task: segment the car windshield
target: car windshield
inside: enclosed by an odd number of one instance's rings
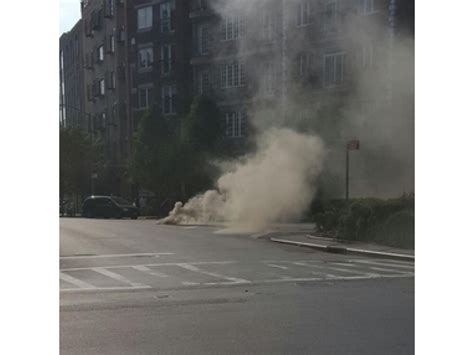
[[[113,197],[112,199],[117,203],[123,205],[130,205],[130,202],[120,197]]]

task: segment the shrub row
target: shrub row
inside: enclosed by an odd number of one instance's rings
[[[414,195],[405,195],[400,198],[387,200],[370,198],[364,199],[354,199],[349,201],[341,200],[331,200],[318,202],[315,208],[314,220],[319,232],[327,232],[335,234],[336,238],[349,241],[372,241],[387,245],[405,248],[414,248]]]

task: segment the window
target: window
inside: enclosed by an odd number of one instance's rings
[[[152,47],[148,47],[146,48],[142,48],[138,50],[138,66],[139,70],[146,70],[151,69],[153,61],[153,49]]]
[[[149,108],[152,101],[153,88],[151,87],[142,87],[138,89],[138,105],[139,109],[145,109]]]
[[[162,33],[166,33],[169,32],[174,31],[174,23],[175,1],[173,0],[174,1],[169,1],[165,3],[160,4],[160,11],[161,31]]]
[[[344,53],[334,53],[325,55],[324,60],[324,82],[326,87],[332,87],[336,86],[341,85],[343,81],[344,69],[344,60],[345,56]]]
[[[100,118],[101,116],[101,126],[99,127],[104,128],[105,128],[107,124],[107,116],[106,112],[102,112]]]
[[[243,64],[240,62],[234,62],[230,64],[224,65],[221,69],[221,86],[224,88],[241,86],[245,86],[245,70]]]
[[[176,46],[172,45],[167,44],[169,45],[163,45],[161,48],[161,54],[162,70],[162,74],[166,75],[171,73],[172,69],[172,64],[174,60],[175,54],[174,56],[175,47]]]
[[[197,91],[198,89],[198,94],[201,95],[205,94],[209,89],[209,72],[206,70],[205,70],[198,73],[198,86]]]
[[[337,2],[335,1],[327,1],[325,5],[324,22],[324,30],[327,32],[335,32],[337,29]]]
[[[198,50],[199,54],[204,55],[208,53],[209,36],[208,27],[206,26],[200,26],[198,29]]]
[[[110,14],[112,17],[114,14],[114,4],[115,0],[108,0],[109,15]]]
[[[136,89],[136,69],[134,65],[130,65],[130,86],[132,91],[135,91]]]
[[[264,40],[272,41],[274,39],[275,31],[275,18],[274,14],[269,11],[268,11],[264,13],[263,22],[263,31],[262,36]]]
[[[175,113],[176,95],[176,86],[174,85],[170,85],[166,86],[162,86],[162,104],[163,114],[173,114]]]
[[[375,7],[374,0],[358,0],[358,5],[359,13],[364,14],[370,14],[375,12]]]
[[[104,96],[105,94],[105,80],[103,79],[102,78],[99,82],[99,90],[100,90],[99,92],[101,96]]]
[[[102,63],[104,60],[104,49],[103,45],[100,45],[97,49],[97,59],[98,63]]]
[[[114,71],[110,71],[109,74],[109,89],[115,89],[116,87],[116,78],[115,73]]]
[[[362,68],[369,68],[373,67],[374,63],[374,52],[372,44],[368,43],[362,45],[361,52],[361,62]]]
[[[225,126],[226,128],[225,133],[227,137],[232,138],[236,138],[243,137],[244,128],[245,124],[245,114],[242,112],[235,112],[231,113],[226,113],[225,118]]]
[[[274,67],[273,63],[269,62],[268,64],[263,67],[263,93],[266,95],[271,95],[274,93],[275,87],[274,83],[275,81],[275,74]]]
[[[312,54],[310,53],[300,53],[297,57],[297,72],[298,76],[302,77],[307,76],[310,71],[312,62]]]
[[[109,38],[109,44],[110,52],[113,53],[115,52],[115,37],[114,35],[110,35]]]
[[[141,8],[137,10],[137,16],[138,30],[149,29],[152,27],[153,23],[153,10],[152,6],[148,6],[148,7]]]
[[[242,19],[240,15],[234,14],[235,15],[227,16],[223,17],[221,21],[221,40],[226,41],[230,40],[234,40],[240,38],[242,30]]]
[[[114,13],[114,4],[115,0],[106,0],[104,1],[105,11],[105,16],[108,17],[113,17]]]
[[[296,20],[297,26],[302,26],[306,25],[310,23],[311,11],[311,5],[309,0],[304,0],[306,1],[300,1],[297,5],[297,18]]]

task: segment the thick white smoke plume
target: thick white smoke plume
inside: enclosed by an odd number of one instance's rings
[[[221,221],[226,223],[229,227],[249,231],[255,231],[260,230],[270,223],[278,221],[293,220],[301,216],[309,206],[314,195],[316,187],[315,182],[321,171],[325,153],[323,142],[319,137],[298,133],[292,130],[284,128],[273,128],[263,133],[259,140],[256,152],[231,164],[231,169],[226,172],[218,179],[215,190],[211,190],[193,198],[185,204],[178,202],[170,215],[159,222],[165,224],[184,224],[205,223]]]

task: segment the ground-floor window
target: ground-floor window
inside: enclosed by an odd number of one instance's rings
[[[245,121],[245,113],[240,111],[236,112],[226,113],[225,118],[225,133],[227,137],[234,138],[244,137],[245,126],[246,122]]]

